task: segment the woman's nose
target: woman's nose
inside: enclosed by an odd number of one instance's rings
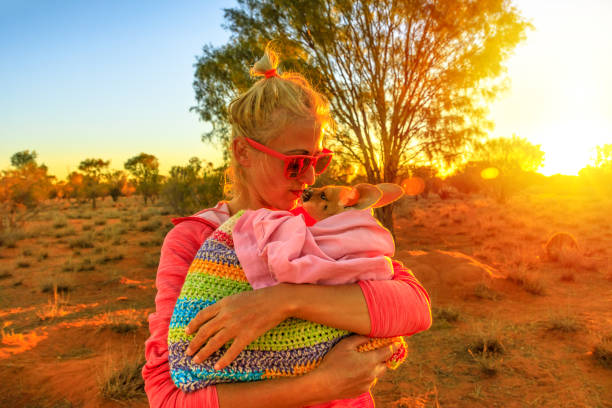
[[[299,179],[301,183],[309,185],[313,185],[315,181],[315,172],[314,168],[311,164],[309,167]]]

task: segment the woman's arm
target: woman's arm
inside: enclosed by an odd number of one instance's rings
[[[394,274],[393,280],[379,281],[360,281],[359,285],[365,298],[370,315],[371,329],[369,336],[376,337],[408,336],[429,329],[432,323],[430,299],[426,291],[409,269],[405,267],[399,262],[393,260]]]
[[[229,341],[234,342],[216,365],[217,369],[225,368],[249,344],[259,336],[288,317],[295,317],[374,337],[391,337],[401,335],[411,335],[429,328],[431,323],[430,300],[425,290],[411,273],[399,263],[393,261],[395,274],[392,281],[365,281],[354,284],[332,286],[284,284],[229,296],[201,311],[187,326],[189,333],[197,333],[191,342],[187,353],[202,362]]]
[[[201,243],[212,231],[211,227],[195,222],[184,222],[179,224],[168,233],[163,243],[156,281],[157,293],[155,300],[157,310],[149,316],[150,337],[145,344],[145,355],[147,361],[142,371],[145,384],[145,390],[151,407],[176,407],[187,408],[191,407],[210,408],[218,408],[217,393],[214,385],[191,393],[185,393],[176,387],[171,379],[168,358],[168,346],[167,342],[168,330],[175,303],[178,297],[188,269]]]

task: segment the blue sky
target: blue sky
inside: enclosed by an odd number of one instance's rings
[[[217,162],[222,150],[202,144],[200,135],[208,129],[189,108],[195,104],[192,85],[196,58],[205,44],[221,45],[228,41],[230,34],[222,29],[224,7],[232,7],[235,2],[207,1],[56,1],[0,0],[0,169],[8,168],[11,154],[24,149],[36,149],[40,161],[48,165],[50,173],[62,178],[87,157],[111,159],[111,167],[120,169],[128,158],[143,152],[159,157],[162,172],[167,172],[171,165],[185,164],[192,155]],[[542,146],[546,154],[544,173],[574,174],[588,162],[595,145],[612,142],[612,24],[612,0],[515,0],[516,4],[536,27],[507,63],[511,88],[492,104],[490,117],[497,125],[491,136],[510,136],[514,133]]]
[[[0,168],[8,167],[12,153],[26,149],[35,149],[52,174],[64,176],[68,169],[75,170],[81,160],[88,157],[111,158],[111,167],[122,168],[126,159],[143,151],[159,156],[163,171],[175,164],[182,164],[195,155],[208,159],[217,158],[221,153],[201,143],[200,136],[207,128],[189,108],[195,104],[194,93],[192,88],[194,64],[204,44],[220,45],[228,41],[229,34],[221,28],[223,18],[222,7],[232,6],[229,2],[196,1],[184,2],[67,1],[3,1],[0,6],[0,87],[2,94],[0,101]]]

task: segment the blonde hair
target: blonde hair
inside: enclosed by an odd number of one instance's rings
[[[276,139],[281,131],[291,123],[297,120],[314,120],[325,136],[329,134],[333,129],[334,122],[330,115],[329,102],[325,96],[314,90],[306,79],[298,73],[286,72],[269,76],[278,66],[278,57],[268,44],[262,58],[254,64],[250,71],[251,76],[258,77],[267,76],[258,81],[248,90],[233,100],[228,106],[230,123],[232,130],[230,141],[230,150],[235,139],[241,139],[245,136],[265,145]],[[231,153],[230,158],[230,165],[226,171],[224,182],[224,194],[231,197],[242,194],[246,194],[247,188],[246,171]]]

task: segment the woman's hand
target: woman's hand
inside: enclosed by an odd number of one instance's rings
[[[357,347],[368,342],[369,338],[357,335],[352,335],[340,341],[325,357],[320,365],[307,375],[317,377],[315,381],[316,389],[321,391],[322,402],[339,399],[353,398],[367,392],[374,384],[376,379],[386,371],[387,367],[385,363],[397,350],[397,344],[365,352],[358,352]]]
[[[186,353],[188,355],[195,355],[192,360],[196,363],[202,362],[228,342],[233,340],[231,346],[215,365],[215,369],[220,370],[230,364],[244,348],[258,337],[277,325],[288,317],[286,303],[280,300],[278,295],[283,293],[277,286],[235,294],[224,298],[200,311],[192,321],[186,327],[186,334],[198,333],[191,341]]]

